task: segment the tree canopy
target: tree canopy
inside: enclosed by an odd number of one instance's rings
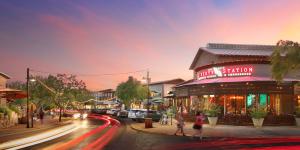
[[[74,75],[59,74],[55,76],[51,75],[46,77],[42,76],[35,76],[36,82],[30,82],[29,89],[30,101],[35,104],[38,108],[42,107],[47,109],[51,109],[57,107],[61,109],[64,109],[68,107],[78,108],[78,104],[87,100],[91,98],[90,92],[86,89],[86,85],[82,80],[78,80]],[[26,91],[26,84],[19,81],[9,83],[9,87]],[[16,100],[16,106],[21,104],[19,100]]]
[[[123,103],[128,107],[132,102],[138,100],[142,100],[146,98],[147,98],[148,91],[147,87],[143,86],[138,80],[130,76],[126,82],[123,82],[118,85],[116,91],[116,95],[117,93],[118,98],[120,98]]]
[[[300,48],[299,43],[291,41],[285,40],[287,41],[281,40],[279,41],[278,41],[275,49],[271,56],[272,72],[272,77],[278,81],[281,81],[285,75],[286,75],[290,72],[300,69]]]

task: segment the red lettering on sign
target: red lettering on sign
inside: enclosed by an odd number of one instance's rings
[[[212,78],[222,77],[231,76],[248,76],[252,75],[254,69],[253,66],[225,66],[221,67],[217,67],[211,68],[197,72],[197,75],[199,80],[203,79]]]

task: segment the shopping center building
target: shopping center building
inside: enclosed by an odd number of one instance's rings
[[[193,71],[193,80],[176,86],[176,94],[177,100],[183,105],[187,112],[193,112],[193,110],[206,109],[211,102],[217,103],[222,109],[221,116],[234,115],[247,116],[251,108],[259,106],[265,106],[270,114],[274,116],[291,116],[294,112],[295,106],[300,105],[300,96],[299,87],[295,84],[299,81],[300,75],[299,71],[286,75],[281,83],[276,82],[272,77],[271,70],[270,57],[275,47],[270,45],[251,45],[229,44],[220,44],[210,43],[205,47],[200,47],[189,69]]]

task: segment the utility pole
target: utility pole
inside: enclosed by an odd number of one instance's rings
[[[147,68],[147,89],[148,87],[147,94],[147,117],[149,117],[150,102],[150,91],[149,82],[150,82],[149,79],[150,81],[149,75],[149,71]]]
[[[27,68],[27,81],[26,85],[27,91],[27,106],[26,109],[27,107],[26,112],[26,116],[27,124],[27,128],[29,128],[29,68]]]
[[[147,89],[148,87],[147,94],[147,118],[145,118],[145,128],[150,128],[154,127],[152,125],[152,118],[149,114],[150,104],[150,88],[149,86],[150,82],[149,71],[147,68]]]

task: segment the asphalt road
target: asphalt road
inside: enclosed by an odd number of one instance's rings
[[[191,141],[193,141],[189,138],[180,136],[172,136],[164,135],[150,134],[134,130],[129,125],[131,121],[123,119],[121,119],[122,126],[120,127],[118,132],[114,139],[111,140],[104,148],[104,150],[116,150],[120,149],[125,150],[151,150],[151,149],[155,150],[162,149],[166,149],[165,145],[166,146],[175,143],[187,143]]]
[[[78,141],[77,139],[89,132],[95,131],[99,127],[103,125],[103,121],[95,119],[88,119],[82,122],[78,122],[81,126],[81,128],[69,134],[59,138],[43,143],[30,147],[24,149],[58,149],[59,145],[62,145],[69,142],[72,146],[64,149],[82,149],[100,139],[104,139],[104,141],[96,142],[96,148],[89,148],[92,149],[117,150],[186,150],[194,150],[205,149],[209,150],[211,149],[215,150],[222,149],[263,149],[272,147],[272,149],[278,148],[279,149],[300,149],[300,138],[289,138],[257,139],[250,139],[216,138],[204,138],[202,142],[198,139],[194,139],[189,137],[164,135],[151,134],[133,130],[130,126],[131,121],[127,119],[120,119],[121,126],[117,127],[115,131],[108,134],[107,133],[112,129],[111,125],[101,132],[94,133],[96,134],[91,134]],[[100,146],[100,149],[97,144],[105,146],[104,147]],[[71,140],[74,143],[70,143]]]

